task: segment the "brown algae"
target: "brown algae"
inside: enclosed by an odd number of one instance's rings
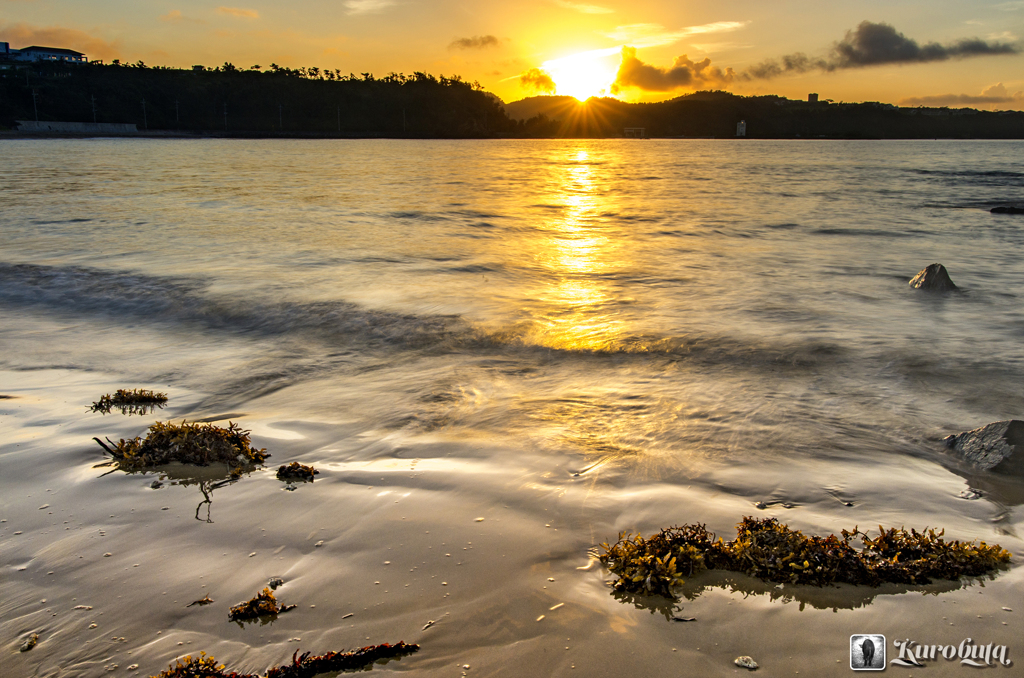
[[[684,583],[684,578],[706,569],[721,569],[741,572],[765,581],[822,586],[834,583],[845,583],[878,586],[884,583],[923,585],[934,579],[952,580],[990,573],[1010,560],[1011,554],[997,545],[943,540],[944,532],[878,528],[880,535],[873,539],[856,529],[827,537],[806,536],[773,518],[762,519],[746,517],[737,525],[737,538],[727,543],[706,530],[703,524],[689,524],[667,528],[647,539],[640,535],[621,534],[615,545],[602,544],[599,559],[618,579],[611,584],[617,591],[673,597],[672,587]],[[864,546],[860,551],[849,543],[858,534]]]
[[[312,466],[303,465],[297,462],[293,462],[290,464],[280,466],[275,477],[281,480],[286,481],[298,480],[312,482],[314,481],[314,476],[320,473]]]
[[[227,428],[211,424],[195,423],[188,424],[183,421],[180,425],[169,422],[156,422],[151,426],[145,440],[139,437],[114,443],[108,439],[109,446],[98,438],[94,438],[113,458],[120,469],[127,471],[137,471],[174,462],[204,466],[214,462],[224,462],[236,469],[249,468],[262,464],[270,455],[264,450],[251,446],[249,432],[230,422]]]
[[[150,414],[154,409],[164,407],[168,400],[166,394],[143,389],[118,389],[113,395],[109,394],[104,395],[90,407],[91,411],[106,414],[113,409],[118,409],[124,414]]]
[[[295,605],[279,605],[270,587],[266,587],[253,598],[230,608],[229,617],[230,621],[240,621],[253,620],[263,616],[274,616],[278,614],[295,608]]]
[[[196,658],[190,655],[176,660],[175,664],[159,674],[149,678],[310,678],[323,673],[362,669],[379,660],[395,658],[414,653],[419,650],[419,645],[400,642],[393,645],[385,643],[378,645],[368,646],[349,652],[331,652],[321,655],[312,655],[308,652],[300,655],[298,650],[293,654],[291,663],[268,669],[264,676],[257,674],[240,674],[234,671],[225,674],[223,664],[218,664],[214,658],[202,652]]]

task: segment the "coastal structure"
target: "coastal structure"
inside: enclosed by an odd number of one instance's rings
[[[138,133],[137,124],[131,123],[112,123],[49,121],[35,121],[17,120],[18,131],[24,133],[47,134],[94,135],[122,135]]]
[[[11,49],[9,42],[0,42],[0,60],[27,62],[51,62],[60,61],[74,63],[87,63],[86,55],[71,49],[37,46],[31,46],[20,49]]]
[[[745,120],[742,120],[736,124],[736,137],[746,137],[746,124]]]

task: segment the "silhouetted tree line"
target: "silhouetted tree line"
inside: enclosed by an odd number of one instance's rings
[[[483,91],[479,84],[467,82],[458,77],[439,77],[419,72],[409,75],[392,73],[380,79],[368,73],[357,75],[313,68],[290,69],[273,64],[268,68],[241,69],[228,62],[216,69],[197,66],[190,70],[147,66],[141,61],[133,65],[109,64],[39,64],[6,73],[0,80],[0,124],[12,128],[15,120],[31,120],[56,121],[136,123],[139,129],[238,134],[473,138],[518,135],[530,127],[510,120],[497,99]]]
[[[57,121],[135,123],[141,129],[237,135],[447,138],[528,137],[620,137],[628,127],[643,127],[651,137],[735,137],[737,121],[746,120],[748,138],[1024,138],[1024,113],[924,108],[902,108],[876,103],[844,104],[799,102],[776,96],[740,97],[727,92],[698,92],[660,103],[632,104],[612,99],[591,99],[584,107],[569,97],[541,97],[509,105],[532,112],[526,121],[511,120],[500,102],[474,82],[419,72],[375,77],[369,73],[354,74],[314,67],[293,69],[279,66],[239,68],[228,62],[217,68],[198,66],[188,69],[149,67],[141,61],[128,65],[39,63],[0,72],[0,126],[13,128],[16,120]]]

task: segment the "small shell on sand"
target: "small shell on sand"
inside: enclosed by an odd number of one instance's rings
[[[734,660],[734,664],[740,667],[745,668],[751,670],[755,670],[759,668],[759,666],[753,658],[749,656],[739,656]]]

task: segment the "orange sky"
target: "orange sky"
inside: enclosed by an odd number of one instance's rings
[[[744,0],[714,3],[654,0],[576,2],[572,0],[499,0],[481,4],[440,0],[294,0],[284,3],[261,0],[229,5],[192,0],[0,0],[0,39],[17,48],[33,44],[78,49],[92,58],[184,67],[199,64],[314,66],[356,73],[427,72],[475,79],[507,102],[550,90],[582,97],[601,93],[629,100],[663,100],[698,89],[725,89],[740,94],[779,94],[798,99],[816,91],[823,99],[1024,110],[1024,0],[903,0],[848,2],[841,6],[800,0]]]

